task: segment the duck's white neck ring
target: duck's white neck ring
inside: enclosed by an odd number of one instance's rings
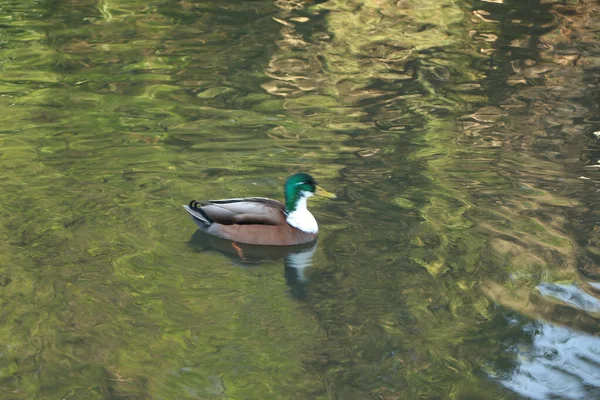
[[[286,220],[288,224],[304,232],[316,234],[318,231],[318,227],[315,217],[307,210],[307,199],[314,194],[306,191],[302,191],[296,203],[296,208],[292,211],[286,211],[287,216]]]

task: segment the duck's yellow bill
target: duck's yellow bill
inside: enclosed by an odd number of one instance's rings
[[[327,198],[334,199],[338,197],[334,194],[327,191],[321,187],[317,185],[316,188],[315,195]]]

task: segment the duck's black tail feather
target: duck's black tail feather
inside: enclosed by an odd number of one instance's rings
[[[206,213],[201,207],[203,204],[193,199],[188,205],[183,206],[186,210],[193,218],[199,222],[201,222],[207,226],[211,225],[214,222]]]

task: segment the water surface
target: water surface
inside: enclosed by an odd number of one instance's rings
[[[0,398],[7,399],[556,399],[592,399],[600,397],[598,191],[600,46],[598,9],[594,2],[409,0],[395,1],[102,1],[5,1],[0,10],[0,152],[1,250]],[[308,171],[340,198],[335,201],[311,201],[310,206],[321,226],[318,245],[282,253],[248,254],[243,260],[226,246],[201,237],[180,205],[190,200],[239,196],[281,197],[284,178],[296,171]]]

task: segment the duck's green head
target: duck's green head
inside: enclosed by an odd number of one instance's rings
[[[290,213],[296,210],[300,202],[305,200],[310,196],[315,195],[330,198],[336,198],[336,196],[320,187],[312,176],[306,173],[296,173],[288,178],[284,187],[285,193],[286,211]]]

